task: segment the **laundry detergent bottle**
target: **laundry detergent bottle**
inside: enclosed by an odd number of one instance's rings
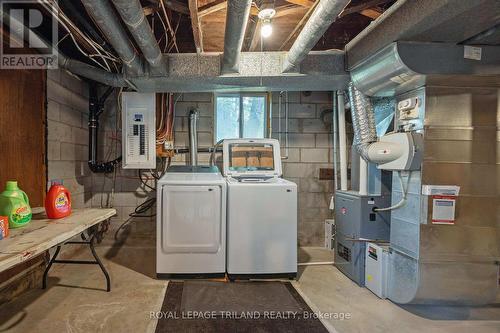
[[[45,201],[45,208],[48,219],[57,219],[65,217],[71,215],[71,196],[69,191],[62,185],[62,181],[52,181],[52,184],[47,194]]]
[[[0,216],[8,216],[9,226],[11,228],[18,228],[30,223],[32,216],[32,211],[30,206],[28,197],[25,192],[18,187],[17,181],[7,181],[5,190],[0,195]]]

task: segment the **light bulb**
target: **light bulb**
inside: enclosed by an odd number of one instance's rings
[[[261,34],[263,38],[267,38],[270,36],[271,36],[273,29],[270,21],[264,21],[261,28]]]

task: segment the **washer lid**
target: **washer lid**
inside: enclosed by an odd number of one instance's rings
[[[278,177],[282,175],[282,167],[279,141],[275,139],[227,139],[223,141],[223,172],[225,176],[238,177]]]

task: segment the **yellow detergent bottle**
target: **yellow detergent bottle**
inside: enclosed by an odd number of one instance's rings
[[[30,223],[32,216],[32,211],[29,204],[29,200],[25,192],[20,189],[17,184],[17,181],[7,181],[5,191],[0,194],[0,216],[7,216],[8,218],[10,228],[18,228]]]

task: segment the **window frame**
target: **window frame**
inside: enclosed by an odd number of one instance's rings
[[[229,93],[214,93],[214,119],[213,123],[214,131],[213,139],[215,144],[217,143],[217,117],[218,113],[217,106],[218,105],[217,100],[218,97],[239,97],[239,137],[233,139],[246,139],[243,137],[244,129],[244,123],[242,115],[243,109],[243,97],[264,97],[265,101],[264,120],[263,138],[268,138],[268,121],[270,113],[269,98],[269,94],[265,92],[237,92],[233,93],[227,92]]]

